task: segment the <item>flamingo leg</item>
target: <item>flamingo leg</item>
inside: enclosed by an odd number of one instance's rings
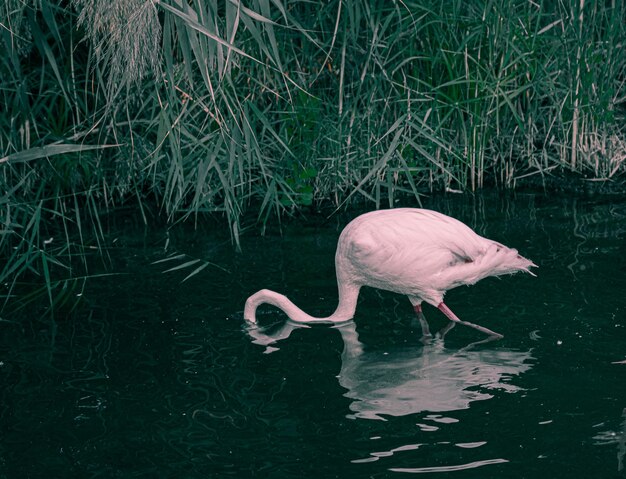
[[[445,338],[446,335],[450,330],[454,328],[457,323],[452,321],[449,321],[437,334],[438,337],[442,339]]]
[[[438,307],[450,320],[456,323],[471,327],[496,338],[504,338],[501,334],[495,332],[489,329],[473,323],[461,320],[449,309],[445,303],[441,302]]]
[[[422,335],[423,335],[422,339],[426,339],[432,337],[428,324],[422,311],[421,304],[417,304],[413,307],[420,324],[422,331]]]

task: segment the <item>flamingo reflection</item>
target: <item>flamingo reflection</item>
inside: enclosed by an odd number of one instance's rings
[[[344,395],[352,400],[349,417],[384,420],[384,416],[402,416],[426,411],[439,412],[467,409],[471,402],[492,398],[496,391],[515,392],[521,389],[509,380],[530,369],[532,358],[530,351],[517,351],[508,349],[488,350],[474,349],[478,342],[457,350],[446,349],[442,339],[433,339],[418,347],[395,348],[387,352],[364,351],[353,320],[332,327],[339,331],[343,340],[342,365],[338,377],[340,385],[348,391]],[[248,324],[247,331],[253,343],[266,346],[266,352],[276,351],[275,342],[289,337],[293,330],[308,326],[300,323],[288,322],[270,334],[256,326]]]

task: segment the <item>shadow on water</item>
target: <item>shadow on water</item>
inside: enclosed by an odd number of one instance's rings
[[[420,343],[410,303],[398,295],[365,289],[354,320],[337,327],[300,327],[287,321],[283,313],[269,306],[259,312],[260,326],[246,329],[242,311],[246,296],[264,287],[288,294],[303,310],[323,315],[335,308],[336,296],[333,257],[339,231],[357,212],[334,216],[326,221],[286,225],[282,235],[268,230],[267,237],[243,236],[243,254],[234,253],[227,231],[208,227],[146,230],[140,222],[103,222],[113,246],[108,252],[117,275],[87,282],[77,310],[42,319],[39,306],[0,318],[0,477],[155,477],[382,478],[411,473],[442,473],[462,477],[579,477],[626,478],[626,296],[626,203],[622,198],[562,199],[519,194],[516,198],[463,195],[429,199],[425,206],[459,218],[480,233],[516,248],[539,265],[536,278],[519,275],[455,289],[445,297],[458,316],[504,333],[505,339],[485,344],[472,344],[479,336],[465,328],[456,328],[442,340]],[[178,254],[211,264],[183,283],[192,270],[154,262]],[[446,322],[438,311],[426,312],[433,328]]]

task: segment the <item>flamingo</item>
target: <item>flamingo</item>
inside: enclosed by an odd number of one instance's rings
[[[244,319],[256,324],[256,310],[261,304],[268,303],[284,311],[291,320],[297,323],[339,323],[353,319],[361,286],[368,286],[407,295],[420,321],[425,335],[429,335],[422,311],[422,301],[438,308],[450,321],[448,329],[458,323],[474,328],[494,338],[502,338],[502,335],[482,326],[459,319],[443,301],[446,291],[461,285],[471,285],[486,277],[525,272],[535,276],[530,270],[536,264],[518,254],[517,250],[480,236],[462,222],[441,213],[426,209],[400,208],[368,212],[352,220],[340,234],[336,251],[335,262],[339,301],[335,311],[329,317],[317,318],[304,312],[284,295],[264,288],[250,296],[245,303]]]

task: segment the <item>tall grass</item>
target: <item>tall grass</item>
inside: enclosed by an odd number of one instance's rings
[[[620,0],[599,3],[574,0],[531,2],[527,0],[365,1],[223,0],[74,0],[70,2],[7,0],[0,9],[0,95],[0,278],[6,301],[23,281],[38,283],[52,304],[89,275],[88,253],[105,250],[101,214],[130,202],[148,223],[156,214],[175,222],[210,212],[222,215],[237,244],[248,211],[256,214],[263,225],[270,219],[324,202],[341,208],[353,201],[367,201],[376,207],[393,204],[399,195],[419,196],[435,189],[473,191],[488,185],[513,188],[529,178],[570,172],[608,181],[624,174],[626,149],[624,126],[626,7]]]

